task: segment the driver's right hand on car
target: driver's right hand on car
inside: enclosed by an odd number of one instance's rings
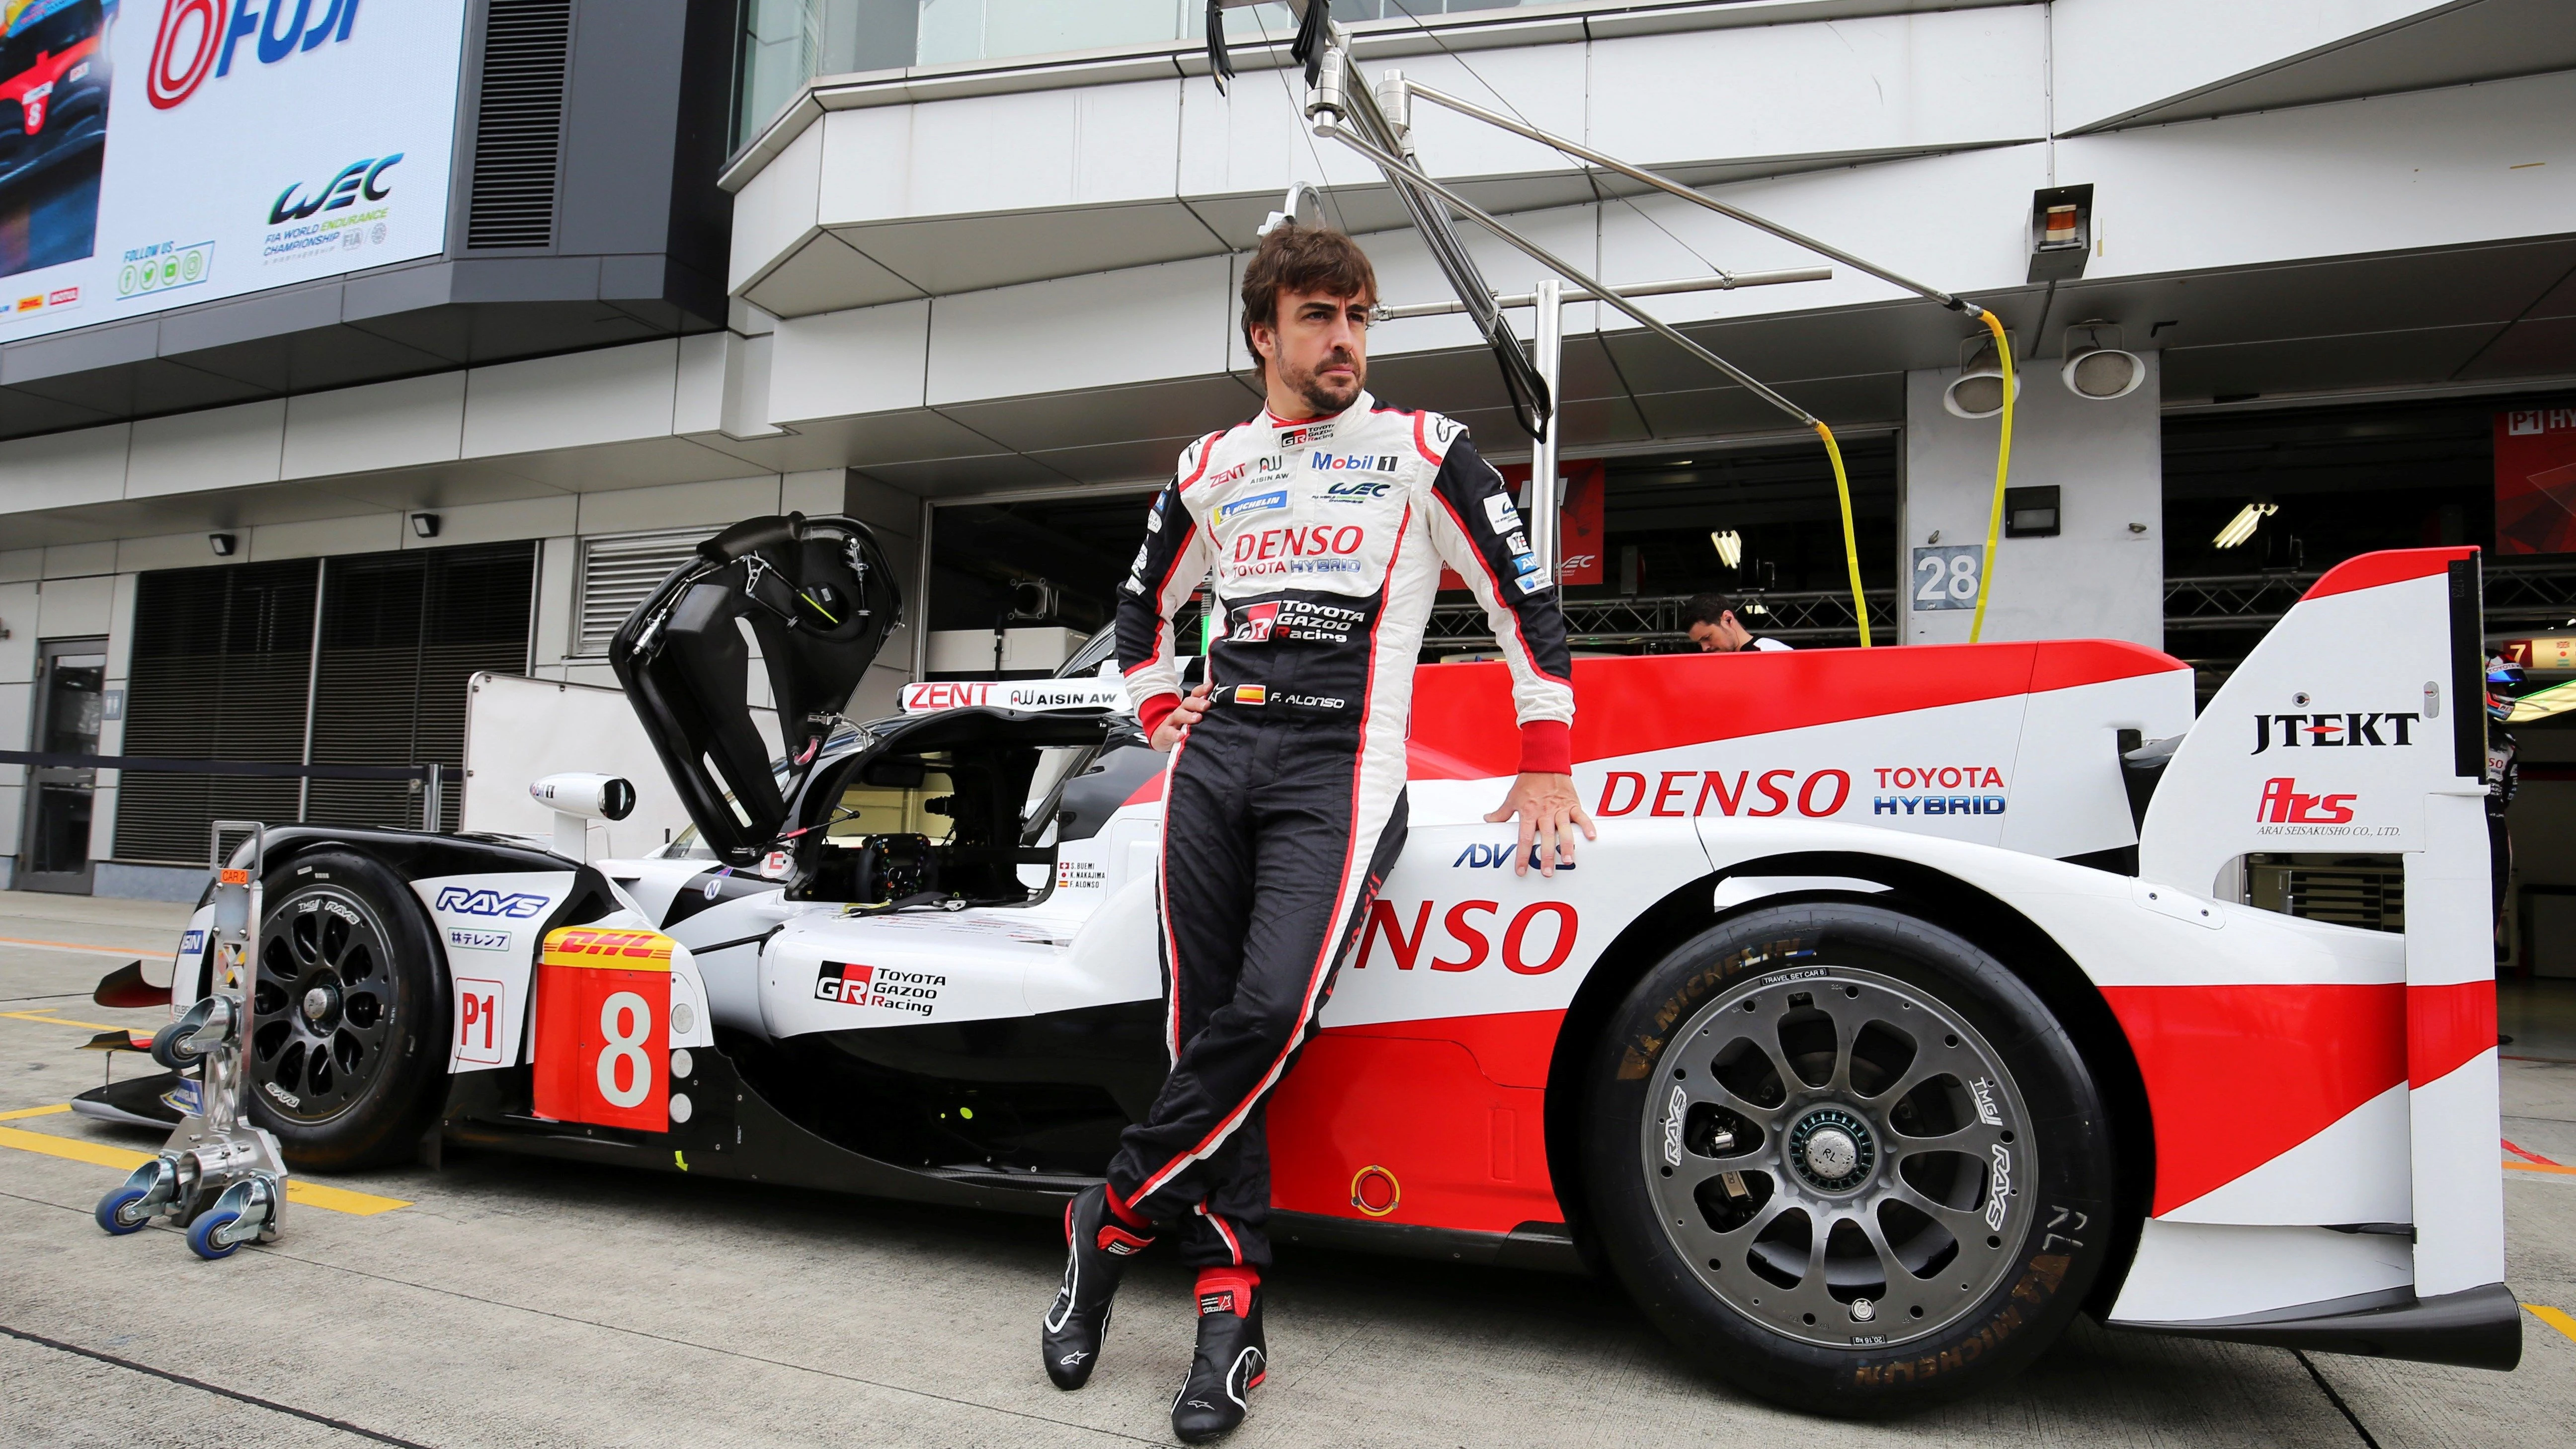
[[[1150,743],[1153,750],[1170,752],[1186,733],[1188,729],[1202,718],[1209,707],[1210,684],[1203,682],[1182,698],[1151,736]]]

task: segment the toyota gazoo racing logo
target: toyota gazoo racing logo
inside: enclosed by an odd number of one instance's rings
[[[1241,606],[1233,610],[1223,636],[1235,643],[1248,644],[1271,642],[1348,643],[1354,630],[1364,625],[1367,616],[1364,610],[1291,598]]]
[[[2317,748],[2412,746],[2411,728],[2423,718],[2416,712],[2333,712],[2255,715],[2256,741],[2251,753],[2259,755],[2274,747]]]
[[[1327,440],[1333,435],[1334,425],[1328,422],[1303,426],[1282,431],[1278,438],[1278,446],[1284,449],[1291,449]]]
[[[885,1008],[929,1016],[945,983],[945,976],[827,960],[819,964],[815,998],[847,1005]]]
[[[147,69],[146,93],[153,108],[167,110],[186,102],[207,78],[229,76],[246,42],[261,65],[273,65],[326,44],[349,41],[361,0],[229,0],[164,0]]]
[[[494,889],[459,886],[441,887],[434,901],[434,909],[439,912],[478,916],[524,919],[538,915],[548,907],[549,898],[543,895],[523,893],[504,894]]]
[[[370,201],[384,200],[390,195],[391,185],[383,181],[384,173],[403,159],[403,153],[397,152],[380,158],[365,158],[352,162],[306,196],[303,181],[291,183],[275,198],[268,220],[272,226],[313,216],[317,212],[349,207],[362,197]]]

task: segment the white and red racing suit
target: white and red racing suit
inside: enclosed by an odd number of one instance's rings
[[[1168,765],[1160,897],[1170,1075],[1146,1119],[1127,1128],[1108,1175],[1111,1191],[1136,1214],[1178,1227],[1188,1264],[1267,1266],[1269,1185],[1262,1110],[1308,1035],[1405,834],[1406,739],[1414,670],[1445,562],[1482,603],[1512,677],[1524,772],[1570,773],[1573,698],[1559,591],[1539,568],[1513,501],[1459,424],[1437,414],[1379,407],[1365,392],[1340,415],[1294,422],[1264,414],[1193,444],[1150,509],[1146,536],[1117,604],[1117,654],[1149,735],[1180,698],[1173,617],[1204,580],[1212,585],[1211,708]]]

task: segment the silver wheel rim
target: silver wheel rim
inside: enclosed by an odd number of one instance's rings
[[[1959,1014],[1901,980],[1863,969],[1817,965],[1744,981],[1691,1016],[1659,1058],[1641,1125],[1644,1174],[1668,1238],[1705,1287],[1737,1313],[1791,1339],[1826,1347],[1894,1345],[1933,1335],[1970,1313],[2010,1273],[2028,1210],[2023,1193],[2037,1167],[2024,1103],[1998,1052]]]

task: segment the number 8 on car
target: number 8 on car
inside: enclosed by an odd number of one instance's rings
[[[669,1130],[666,1022],[670,1012],[672,939],[650,931],[568,927],[547,934],[539,961],[533,1106],[538,1115],[556,1120],[662,1132]]]

